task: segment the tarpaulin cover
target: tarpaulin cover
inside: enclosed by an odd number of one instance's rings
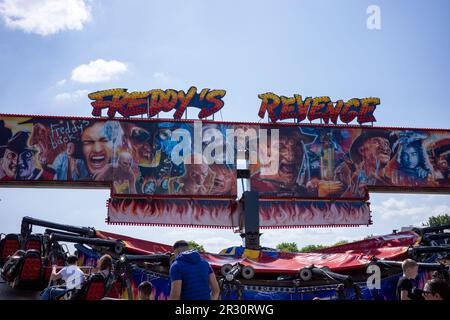
[[[311,300],[318,297],[327,300],[332,300],[337,299],[336,292],[336,285],[313,286],[298,288],[288,288],[290,291],[282,291],[266,286],[251,285],[243,287],[242,298],[245,300]],[[156,300],[167,300],[170,292],[170,281],[167,277],[155,274],[149,271],[139,268],[134,268],[131,283],[132,289],[135,297],[137,297],[137,288],[142,281],[150,281],[153,287],[152,294],[152,298]],[[360,283],[362,300],[396,300],[396,286],[401,273],[399,273],[382,279],[380,289],[369,289],[364,283]],[[87,265],[95,265],[95,262],[99,257],[97,253],[82,246],[76,246]],[[222,290],[222,300],[234,300],[238,299],[237,290],[224,286]],[[419,272],[417,279],[418,283],[418,287],[423,287],[425,282],[431,278],[431,272]]]
[[[393,252],[397,250],[397,248],[407,247],[416,244],[420,238],[418,234],[411,231],[405,232],[398,232],[400,233],[372,237],[363,240],[341,245],[317,250],[314,252],[327,253],[347,253],[356,254],[379,255],[383,253],[387,254],[391,251]]]
[[[370,262],[372,257],[380,259],[394,260],[406,257],[408,247],[416,244],[419,240],[419,236],[413,232],[404,232],[400,233],[374,237],[344,245],[332,247],[314,252],[308,253],[291,253],[279,252],[277,258],[262,251],[257,259],[246,258],[242,258],[234,256],[218,255],[205,255],[205,258],[214,266],[218,266],[227,263],[234,263],[239,262],[244,265],[252,266],[256,272],[273,273],[296,273],[302,268],[313,265],[317,267],[327,267],[334,271],[342,271],[364,267]]]
[[[256,256],[244,251],[243,256],[204,253],[202,255],[211,265],[215,270],[219,269],[225,264],[232,264],[239,263],[253,267],[256,272],[266,273],[295,274],[302,268],[313,265],[317,267],[327,267],[334,271],[343,271],[354,269],[363,268],[370,262],[372,257],[381,259],[394,260],[406,257],[408,247],[417,243],[419,236],[413,232],[403,232],[395,234],[375,237],[368,239],[309,253],[291,253],[279,252],[276,257],[263,251],[258,252],[254,250],[257,254]],[[104,238],[113,239],[119,239],[124,241],[128,250],[131,252],[141,254],[149,254],[159,252],[171,252],[171,246],[153,242],[141,240],[116,234],[101,231],[97,231],[98,235]]]
[[[128,253],[137,254],[141,254],[166,253],[172,251],[172,246],[163,244],[130,237],[98,230],[96,232],[97,237],[104,239],[110,239],[121,240],[125,243]]]

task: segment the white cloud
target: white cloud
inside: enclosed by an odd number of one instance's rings
[[[397,210],[403,209],[406,208],[407,204],[407,202],[405,201],[396,200],[395,198],[390,198],[387,200],[382,202],[382,206],[386,208],[386,209]]]
[[[60,93],[55,96],[55,100],[59,102],[73,102],[77,101],[82,98],[87,97],[87,96],[89,92],[88,90],[77,90],[74,92],[68,92]]]
[[[446,205],[440,205],[436,207],[432,210],[432,215],[439,215],[446,214],[450,214],[450,206]]]
[[[63,80],[57,81],[57,85],[59,85],[60,86],[65,84],[67,80],[65,79],[61,79]]]
[[[186,85],[186,83],[180,79],[174,76],[167,73],[158,71],[159,72],[154,72],[152,75],[152,79],[155,84],[161,86],[174,88],[175,87],[181,87]]]
[[[381,216],[381,219],[385,220],[400,219],[406,225],[416,225],[418,226],[425,221],[431,216],[450,212],[450,207],[446,205],[435,205],[427,204],[417,205],[417,203],[408,202],[404,200],[398,200],[394,198],[390,198],[387,200],[382,202],[381,205],[371,205],[372,212],[372,216],[376,217]]]
[[[73,69],[71,76],[72,80],[77,82],[86,83],[107,82],[118,78],[119,75],[127,71],[127,65],[122,62],[114,60],[106,61],[102,59],[97,59],[97,60],[89,62],[89,64],[83,64]]]
[[[172,82],[172,78],[168,75],[164,73],[160,72],[156,72],[153,74],[153,78],[158,81],[166,84]]]
[[[372,208],[373,216],[379,216],[381,213],[381,218],[385,220],[396,218],[403,218],[408,217],[412,218],[426,215],[426,213],[430,211],[429,208],[423,207],[409,207],[400,209],[396,208],[390,208],[382,205],[380,206],[373,206]]]
[[[67,30],[82,30],[85,24],[91,17],[90,8],[84,0],[1,0],[0,5],[0,15],[4,21],[7,27],[24,31],[28,33],[34,33],[42,36],[46,36]]]

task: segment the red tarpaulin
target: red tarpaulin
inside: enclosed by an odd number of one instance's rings
[[[117,234],[97,230],[96,233],[97,236],[103,239],[114,239],[121,240],[125,243],[128,253],[137,254],[141,254],[166,253],[172,251],[172,246],[154,242],[138,239]]]
[[[327,267],[336,272],[362,268],[366,266],[374,256],[379,259],[396,260],[401,259],[406,257],[408,247],[416,244],[419,240],[419,236],[413,232],[402,232],[402,233],[380,236],[339,246],[332,247],[310,253],[288,253],[280,252],[277,258],[270,257],[267,255],[261,254],[258,260],[233,256],[205,253],[201,255],[211,264],[214,269],[218,269],[225,264],[232,264],[239,263],[253,267],[256,272],[265,273],[295,274],[302,268],[313,265],[317,267]],[[129,252],[139,254],[150,254],[158,252],[171,252],[171,246],[101,231],[97,231],[98,236],[107,239],[119,239],[124,241]]]

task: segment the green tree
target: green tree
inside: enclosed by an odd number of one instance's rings
[[[343,240],[339,241],[332,245],[333,246],[337,246],[346,244],[350,243],[346,240]]]
[[[203,246],[199,244],[192,240],[193,241],[188,241],[188,242],[190,249],[197,250],[199,252],[205,252],[205,250]]]
[[[293,253],[299,252],[297,245],[295,242],[284,242],[279,244],[275,247],[281,251],[286,252],[295,252]]]
[[[308,245],[300,249],[300,252],[304,253],[311,252],[317,250],[323,249],[328,247],[329,246],[321,245]]]
[[[426,227],[430,227],[439,225],[444,224],[450,224],[450,215],[446,214],[439,214],[441,215],[433,216],[429,217],[427,221],[422,224],[422,225]]]

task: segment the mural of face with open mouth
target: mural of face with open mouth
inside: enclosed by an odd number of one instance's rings
[[[14,178],[16,174],[17,168],[18,154],[12,150],[6,149],[6,150],[2,159],[1,160],[1,166],[5,174],[10,178]]]
[[[94,175],[100,172],[106,165],[110,164],[112,155],[113,145],[112,141],[108,137],[104,129],[104,123],[100,122],[97,122],[91,126],[86,128],[83,132],[81,137],[83,148],[83,152],[89,172]]]

